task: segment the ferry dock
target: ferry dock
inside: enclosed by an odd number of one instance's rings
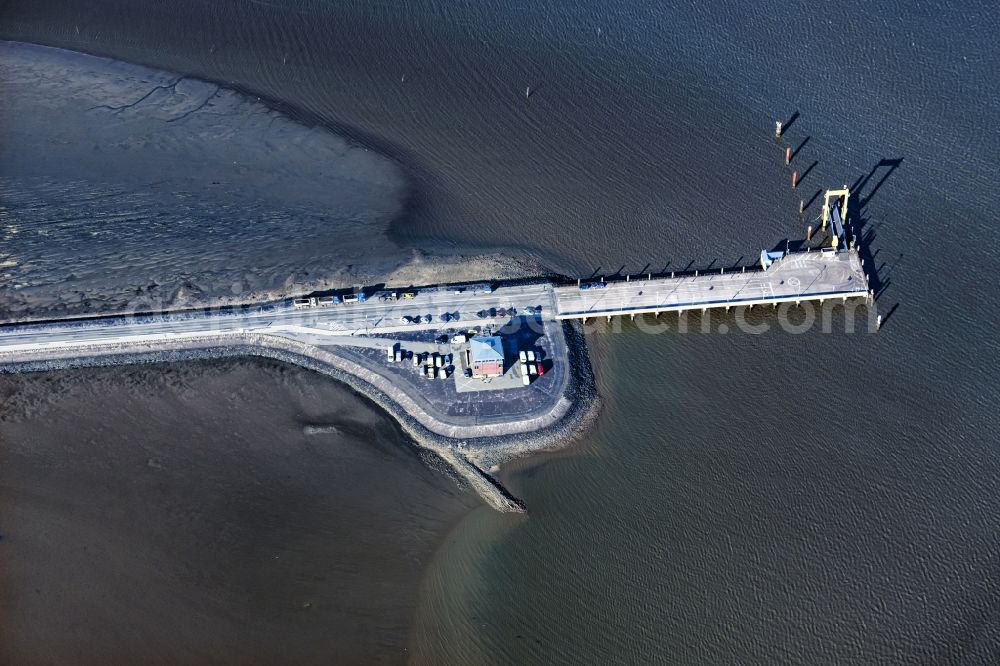
[[[654,277],[650,273],[633,280],[631,275],[612,281],[579,280],[575,286],[558,286],[554,288],[557,319],[587,319],[593,317],[629,316],[698,310],[766,305],[778,306],[783,303],[824,302],[831,300],[865,299],[869,306],[874,305],[874,297],[856,245],[854,230],[848,221],[849,189],[826,190],[820,220],[822,230],[829,230],[829,243],[792,252],[786,251],[761,251],[759,265],[740,267]],[[812,240],[811,225],[806,240]]]
[[[747,307],[816,301],[822,303],[828,300],[871,299],[871,294],[861,260],[856,250],[825,249],[789,253],[762,253],[762,266],[757,266],[703,271],[660,277],[644,274],[635,279],[631,276],[613,281],[583,281],[573,286],[558,286],[554,288],[558,319],[586,319],[596,317],[630,316],[718,308]]]

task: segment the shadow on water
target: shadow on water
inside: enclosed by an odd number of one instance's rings
[[[822,193],[822,189],[817,189],[809,199],[805,203],[803,207],[804,210],[809,208],[813,203]]]
[[[797,109],[782,126],[781,134],[784,135],[793,124],[800,116],[800,113]]]
[[[869,285],[877,299],[885,292],[891,281],[889,277],[893,266],[885,262],[882,267],[876,268],[875,256],[881,251],[873,247],[877,234],[878,225],[874,224],[866,213],[866,207],[894,171],[900,167],[903,158],[896,159],[882,159],[866,174],[859,177],[850,188],[852,195],[849,200],[848,215],[856,241],[856,246],[860,257],[866,266],[870,266],[869,277]],[[869,185],[878,176],[874,186],[869,189]],[[897,260],[903,259],[901,253]],[[890,312],[896,311],[895,305]]]
[[[900,304],[899,301],[892,306],[884,316],[882,320],[882,327],[884,327],[895,312],[898,308]]]
[[[794,150],[791,154],[791,159],[793,162],[795,158],[805,146],[809,141],[811,137],[810,136],[806,136]]]
[[[892,173],[901,165],[903,158],[896,159],[883,159],[878,162],[867,175],[860,177],[851,188],[852,192],[857,191],[859,207],[863,208],[874,196]],[[880,179],[872,189],[865,195],[863,190],[877,173],[881,169],[886,169]]]
[[[797,182],[800,186],[805,177],[819,164],[818,160],[814,160],[810,166],[806,168],[804,172],[800,175]]]

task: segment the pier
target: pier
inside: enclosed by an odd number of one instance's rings
[[[716,269],[677,276],[654,277],[646,274],[634,279],[630,276],[612,281],[582,281],[577,285],[555,287],[556,319],[578,319],[695,310],[817,301],[840,300],[871,297],[867,280],[858,251],[824,248],[790,253],[762,253],[760,266]]]

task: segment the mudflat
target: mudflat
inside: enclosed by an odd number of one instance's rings
[[[0,622],[4,627],[0,656],[3,663],[331,663],[400,661],[421,572],[445,532],[478,501],[448,476],[427,466],[393,421],[341,385],[304,370],[269,361],[208,361],[182,364],[82,370],[3,377],[0,428]]]

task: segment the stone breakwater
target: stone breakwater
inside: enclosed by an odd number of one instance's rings
[[[48,371],[67,368],[251,356],[268,358],[304,367],[339,380],[377,404],[394,418],[417,445],[443,460],[494,509],[503,512],[525,512],[524,504],[508,492],[488,470],[515,458],[539,451],[563,446],[590,423],[597,412],[598,400],[581,327],[575,323],[563,323],[570,356],[570,377],[563,394],[545,414],[531,419],[481,425],[454,425],[421,408],[408,394],[385,377],[333,352],[284,338],[257,334],[219,334],[170,342],[93,345],[75,349],[73,358],[60,351],[0,352],[0,372]]]

